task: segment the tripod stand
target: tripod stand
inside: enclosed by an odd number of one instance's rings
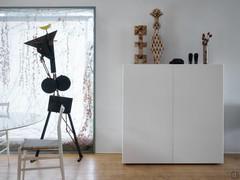
[[[71,129],[69,130],[71,130],[74,137],[74,142],[78,152],[79,158],[77,161],[80,162],[83,156],[81,152],[79,144],[77,138],[74,126],[72,120],[70,113],[67,113],[67,115],[69,119]],[[51,114],[52,111],[48,111],[48,113],[45,123],[41,136],[41,138],[39,139],[44,139],[45,134],[48,124]],[[35,156],[38,157],[40,151],[38,150],[37,149]],[[72,138],[71,135],[70,137]],[[33,162],[32,160],[31,162]]]
[[[58,113],[60,109],[60,107],[62,104],[65,108],[64,112],[67,116],[69,120],[70,124],[69,126],[66,118],[66,121],[65,119],[67,133],[69,134],[75,145],[79,156],[79,159],[76,161],[80,162],[83,156],[77,139],[76,133],[72,120],[70,112],[71,112],[72,100],[74,99],[70,98],[57,96],[52,95],[49,99],[48,110],[48,114],[45,123],[40,139],[44,139],[49,120],[52,112],[54,112]],[[38,157],[40,151],[38,150],[37,149],[35,156]],[[73,137],[71,135],[69,131],[72,133]],[[30,161],[33,162],[34,162],[34,160]]]

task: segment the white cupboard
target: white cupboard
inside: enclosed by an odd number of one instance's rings
[[[145,65],[124,65],[123,72],[123,149],[122,163],[223,163],[224,144],[223,140],[224,130],[223,103],[223,65]]]

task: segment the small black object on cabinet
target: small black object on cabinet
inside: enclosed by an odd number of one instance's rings
[[[198,55],[199,57],[198,53],[194,53],[194,63],[197,64],[198,64]]]
[[[193,56],[192,52],[191,54],[190,52],[188,55],[188,60],[189,64],[192,64]]]
[[[184,60],[179,58],[174,58],[173,60],[168,63],[170,64],[184,64]]]

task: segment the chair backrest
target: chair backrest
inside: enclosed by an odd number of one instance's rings
[[[62,142],[62,137],[61,128],[61,124],[63,117],[63,113],[65,109],[66,108],[62,105],[61,105],[58,118],[58,123],[57,128],[58,138],[59,148],[61,146]]]
[[[0,103],[0,116],[5,116],[3,117],[9,116],[9,102],[5,102],[3,103],[4,102]]]

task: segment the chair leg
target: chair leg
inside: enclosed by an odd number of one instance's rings
[[[25,158],[27,153],[25,149],[23,152],[23,167],[22,176],[22,180],[26,179],[25,178],[25,174],[26,162]]]
[[[8,165],[9,165],[10,151],[9,142],[9,138],[8,131],[7,129],[6,134],[7,148],[7,153],[8,161]]]
[[[21,149],[22,149],[21,145],[18,149],[18,162],[17,175],[17,180],[21,180],[21,152],[22,154]]]
[[[60,160],[60,166],[62,178],[62,180],[65,180],[65,174],[64,169],[63,156],[63,150],[61,149],[59,150]]]

